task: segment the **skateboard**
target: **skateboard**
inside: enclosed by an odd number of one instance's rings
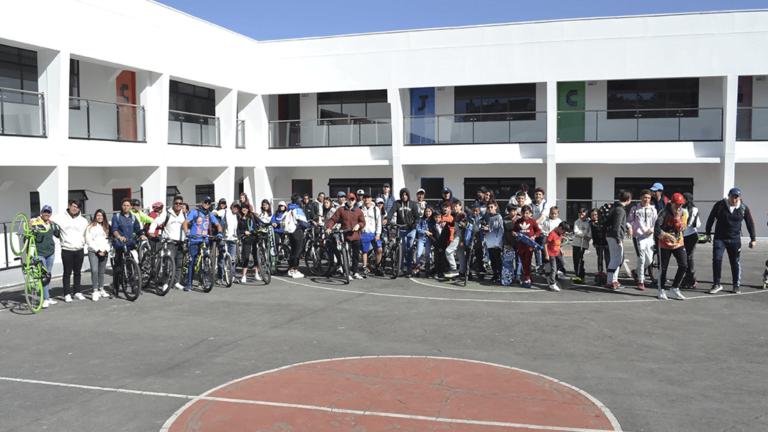
[[[502,262],[501,281],[503,286],[508,286],[512,285],[515,275],[515,270],[513,264],[515,259],[515,255],[513,251],[505,249],[502,258]]]

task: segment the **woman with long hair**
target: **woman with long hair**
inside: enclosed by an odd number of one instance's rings
[[[93,288],[92,299],[95,303],[101,297],[108,298],[109,296],[104,289],[104,278],[108,254],[111,248],[108,239],[110,231],[110,227],[107,221],[107,216],[104,210],[98,209],[95,213],[92,222],[87,226],[84,234],[87,246],[89,251],[88,254],[91,270],[92,288]]]
[[[326,197],[322,203],[321,216],[321,223],[325,223],[332,217],[335,210],[332,202],[330,198]]]
[[[276,234],[279,243],[284,243],[284,233],[281,226],[282,219],[285,213],[287,206],[284,201],[280,201],[275,212],[272,216],[270,222],[272,225]]]
[[[246,205],[247,204],[251,212],[253,211],[253,207],[250,203],[248,199],[248,195],[244,192],[239,193],[239,199],[241,206],[241,207]]]
[[[268,224],[271,222],[272,215],[271,205],[269,200],[265,199],[261,201],[261,208],[260,213],[256,214],[263,223]]]
[[[242,241],[241,261],[240,264],[242,268],[242,279],[239,281],[244,284],[247,282],[247,272],[250,266],[250,257],[253,256],[255,266],[258,266],[258,259],[256,241],[256,232],[259,228],[261,224],[248,205],[242,205],[238,216],[237,235]],[[255,271],[255,278],[258,282],[262,280],[258,272],[259,271]]]
[[[695,274],[694,261],[694,254],[699,238],[698,229],[701,225],[701,221],[699,217],[699,211],[693,202],[694,196],[690,193],[682,193],[685,200],[684,208],[688,213],[688,220],[687,225],[683,233],[684,245],[686,252],[688,265],[685,278],[685,285],[691,288],[696,288],[698,285]]]

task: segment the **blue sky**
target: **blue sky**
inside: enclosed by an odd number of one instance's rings
[[[645,0],[639,1],[607,0],[568,1],[532,0],[393,0],[381,1],[359,0],[178,0],[158,0],[164,4],[257,40],[269,40],[412,29],[572,18],[669,13],[768,8],[767,1],[745,0]]]

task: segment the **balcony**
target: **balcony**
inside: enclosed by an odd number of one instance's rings
[[[351,117],[353,118],[273,121],[269,124],[270,137],[270,148],[321,147],[366,146],[385,146],[392,145],[391,119],[382,117]]]
[[[241,149],[245,148],[245,120],[236,119],[236,148]]]
[[[5,88],[0,87],[0,135],[39,137],[46,137],[45,106],[45,99],[43,93]]]
[[[722,141],[723,108],[687,108],[682,109],[613,110],[579,110],[558,112],[558,142],[601,142],[706,141]]]
[[[74,97],[70,97],[69,116],[69,137],[76,139],[114,141],[146,142],[145,107],[138,105],[90,100]]]
[[[192,145],[214,147],[220,147],[220,121],[218,117],[204,115],[173,110],[169,110],[169,114],[168,125],[169,129],[168,140],[169,144]]]
[[[737,135],[736,139],[739,141],[768,141],[768,107],[746,107],[737,109]]]
[[[404,118],[405,145],[438,144],[480,144],[503,143],[546,143],[547,116],[546,112],[532,111],[514,112],[479,114],[416,116],[408,116]]]

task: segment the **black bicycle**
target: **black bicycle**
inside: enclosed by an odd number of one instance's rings
[[[345,284],[349,284],[351,278],[350,269],[350,258],[349,243],[343,234],[354,231],[351,229],[332,229],[330,235],[333,240],[338,251],[341,259],[342,272],[343,272],[342,276]],[[333,271],[333,266],[331,266],[329,273]],[[328,273],[328,277],[332,276]]]
[[[387,254],[382,259],[382,263],[384,266],[385,272],[391,279],[395,279],[399,276],[399,272],[402,266],[405,250],[406,249],[403,244],[403,240],[400,236],[400,231],[408,227],[408,225],[402,224],[395,224],[390,222],[387,226],[389,233],[387,244]],[[387,266],[386,262],[389,262],[389,266]]]
[[[331,255],[327,248],[327,240],[325,236],[324,231],[320,225],[307,230],[307,236],[303,252],[305,263],[310,274],[317,276],[326,275],[331,270],[332,264]]]
[[[181,273],[192,272],[193,278],[196,273],[198,275],[201,288],[206,294],[213,289],[215,280],[215,255],[217,246],[213,241],[210,246],[204,241],[201,242],[196,261],[194,263],[190,262],[190,255],[186,254],[184,260],[183,267],[184,271]],[[214,239],[217,237],[205,235],[187,235],[187,245],[186,250],[189,251],[189,239]]]
[[[122,290],[127,300],[134,301],[138,298],[141,292],[142,284],[140,267],[127,247],[123,246],[119,252],[114,246],[116,239],[110,238],[109,240],[113,247],[111,252],[114,254],[113,258],[117,258],[117,254],[120,254],[121,262],[120,266],[115,264],[117,260],[113,259],[112,263],[113,273],[113,290],[115,299],[119,297],[119,290]]]
[[[271,281],[272,270],[273,266],[272,259],[274,252],[272,245],[272,231],[270,226],[262,226],[256,233],[257,242],[252,246],[257,248],[257,260],[255,272],[257,271],[265,284],[269,284]]]
[[[485,220],[481,219],[477,222],[472,224],[472,232],[470,238],[469,251],[468,249],[466,260],[466,267],[464,275],[463,285],[466,286],[467,282],[471,276],[472,269],[474,268],[478,279],[482,280],[486,273],[483,258],[477,263],[475,250],[478,246],[477,244],[477,239],[482,231],[483,227],[486,226]],[[485,250],[482,256],[486,255]]]
[[[139,266],[141,270],[142,284],[142,288],[147,288],[150,281],[154,279],[156,292],[159,296],[163,296],[167,294],[173,281],[175,269],[175,262],[168,248],[168,243],[174,243],[179,244],[179,241],[162,238],[154,241],[162,246],[156,247],[154,252],[150,249],[144,253],[139,262]]]

